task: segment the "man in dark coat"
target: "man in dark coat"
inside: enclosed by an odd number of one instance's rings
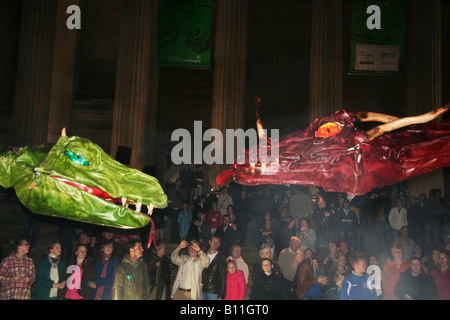
[[[395,296],[400,299],[405,300],[437,300],[438,298],[434,278],[430,275],[422,271],[422,263],[419,257],[413,257],[410,261],[410,267],[407,271],[400,273],[400,277],[396,285],[394,292]]]
[[[217,229],[215,234],[221,239],[221,244],[219,250],[224,256],[228,256],[230,254],[229,249],[234,245],[239,243],[239,232],[237,228],[236,224],[231,223],[230,216],[224,215],[222,218],[222,222],[221,226]]]
[[[207,252],[210,262],[207,268],[204,269],[202,273],[203,293],[203,300],[221,300],[225,299],[226,291],[227,264],[226,259],[222,253],[218,250],[221,245],[221,241],[219,237],[214,234],[209,242],[210,247]]]

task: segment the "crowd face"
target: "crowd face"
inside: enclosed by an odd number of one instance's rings
[[[103,252],[107,255],[111,255],[113,251],[114,248],[112,244],[110,244],[103,247]]]
[[[22,256],[29,253],[29,250],[30,246],[28,242],[24,240],[17,248],[17,254],[20,256]]]
[[[308,250],[305,250],[304,254],[304,258],[307,259],[311,259],[313,255],[313,252],[312,251],[307,249]]]
[[[356,274],[360,274],[365,273],[367,268],[365,260],[360,260],[358,263],[354,264],[354,266],[353,267]]]
[[[392,251],[392,255],[394,258],[394,260],[402,260],[403,256],[402,251],[401,249],[393,249]]]
[[[50,253],[51,253],[57,256],[60,256],[61,254],[62,249],[61,248],[61,244],[57,243],[55,243],[53,247],[50,249]]]
[[[217,251],[220,246],[221,243],[219,239],[213,237],[209,242],[210,248],[213,252]]]
[[[337,262],[340,267],[344,267],[346,264],[347,260],[345,255],[342,254],[338,256]]]
[[[291,242],[290,246],[292,251],[297,251],[300,247],[300,243],[301,243],[299,239],[292,239]]]
[[[413,275],[417,275],[420,274],[422,266],[422,265],[420,261],[421,260],[413,259],[410,264],[411,272]]]
[[[438,261],[441,268],[441,270],[446,270],[448,269],[449,257],[444,253],[440,253],[439,255],[439,259]]]
[[[234,260],[235,260],[241,256],[241,248],[237,246],[235,246],[232,251],[231,253]]]
[[[236,271],[236,264],[231,262],[230,261],[227,265],[227,269],[229,273],[235,273]]]
[[[143,253],[144,249],[143,251],[142,243],[138,242],[137,242],[134,248],[130,249],[130,251],[131,255],[132,255],[139,259],[141,256],[142,258]]]
[[[272,259],[272,251],[270,249],[266,249],[266,251],[265,249],[261,257],[262,258]]]
[[[372,265],[378,265],[378,261],[376,257],[375,256],[371,256],[369,260],[369,264]]]
[[[262,270],[263,270],[265,274],[270,275],[272,271],[273,265],[269,260],[263,260],[262,263]]]
[[[79,246],[76,251],[76,255],[77,259],[84,260],[86,258],[87,252],[87,248],[84,246]]]

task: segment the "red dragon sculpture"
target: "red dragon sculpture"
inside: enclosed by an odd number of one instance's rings
[[[447,111],[450,103],[443,107],[419,116],[402,118],[370,112],[347,112],[341,109],[332,115],[316,119],[304,130],[290,134],[279,139],[278,146],[279,159],[273,163],[239,164],[236,160],[232,169],[223,172],[215,179],[218,186],[223,184],[232,177],[239,184],[252,186],[267,184],[283,185],[287,184],[302,185],[312,185],[323,188],[327,192],[341,192],[356,195],[361,195],[371,191],[375,187],[381,187],[398,183],[406,179],[450,165],[450,120],[424,124],[437,118]],[[383,123],[366,133],[356,127],[355,123],[366,121]],[[266,138],[268,156],[275,141],[260,135],[260,141]],[[255,149],[245,149],[246,160]],[[262,132],[258,114],[258,132]],[[397,130],[409,126],[404,131]]]

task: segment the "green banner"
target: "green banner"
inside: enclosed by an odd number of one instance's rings
[[[406,0],[385,0],[381,1],[361,0],[352,0],[351,57],[350,74],[369,74],[392,75],[401,75],[404,71],[405,60],[406,26],[407,13],[406,6]]]
[[[195,68],[210,68],[211,56],[211,30],[212,0],[160,0],[158,4],[158,67]]]

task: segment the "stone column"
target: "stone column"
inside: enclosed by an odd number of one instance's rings
[[[56,23],[56,31],[54,49],[54,54],[52,76],[51,95],[49,107],[49,112],[47,142],[56,142],[60,137],[62,128],[67,128],[67,134],[71,136],[70,128],[71,114],[73,97],[75,70],[77,58],[77,40],[80,32],[76,29],[71,30],[67,28],[66,23],[69,16],[66,12],[67,8],[71,5],[75,5],[80,6],[81,0],[58,0]]]
[[[141,170],[145,161],[145,146],[148,109],[158,107],[150,104],[150,96],[151,86],[156,85],[149,80],[154,78],[150,74],[157,69],[151,67],[152,50],[156,50],[152,40],[157,12],[157,0],[124,0],[123,3],[119,41],[115,96],[112,133],[111,156],[115,157],[119,145],[133,148],[129,166]]]
[[[22,4],[22,12],[17,71],[13,109],[13,123],[11,145],[22,146],[29,143],[36,144],[46,142],[47,138],[48,123],[52,76],[54,42],[55,36],[55,27],[57,0],[24,0]]]
[[[222,150],[223,160],[224,164],[214,164],[210,166],[208,172],[210,184],[215,188],[217,188],[215,181],[218,174],[224,170],[229,169],[230,165],[225,164],[225,147],[226,143],[225,138],[226,129],[232,129],[243,128],[244,122],[244,103],[246,82],[247,20],[248,4],[247,0],[223,0],[217,1],[215,29],[214,63],[213,66],[213,100],[211,122],[211,127],[218,129],[222,132],[223,138],[223,145],[216,144],[216,150]]]
[[[407,114],[411,116],[421,114],[442,106],[442,40],[441,21],[442,17],[441,8],[442,4],[441,0],[432,0],[425,2],[417,0],[412,0],[408,2],[408,32],[406,62],[407,60]],[[435,188],[441,189],[444,195],[444,179],[443,170],[439,169],[430,173],[418,176],[408,180],[408,186],[410,195],[417,195],[423,192],[428,196],[430,189]]]
[[[311,121],[321,116],[329,115],[342,108],[343,100],[343,49],[342,45],[343,37],[343,0],[313,0],[312,5],[311,49],[310,78],[310,102],[309,117]]]

